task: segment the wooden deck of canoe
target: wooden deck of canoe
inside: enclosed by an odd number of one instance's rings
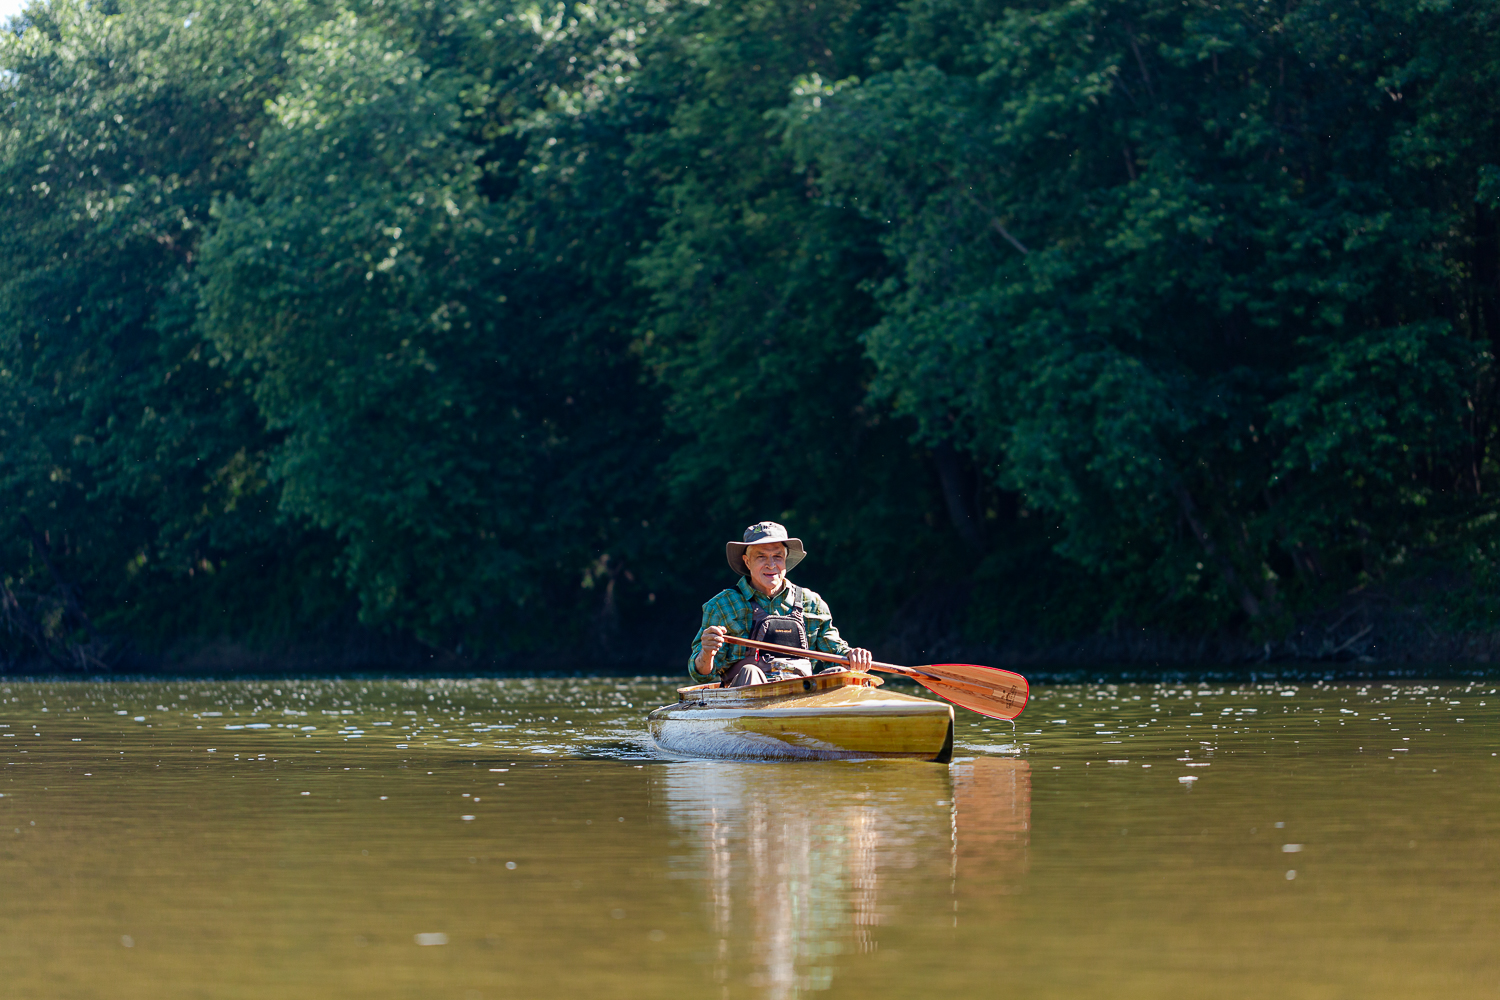
[[[648,717],[648,727],[657,745],[669,752],[688,756],[739,759],[866,759],[899,758],[945,762],[952,756],[953,710],[947,703],[880,690],[881,680],[865,672],[842,671],[734,688],[711,684],[678,689],[679,702],[656,709]]]

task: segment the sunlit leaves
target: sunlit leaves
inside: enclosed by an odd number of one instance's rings
[[[881,224],[884,249],[900,274],[879,289],[885,317],[866,338],[880,393],[918,420],[928,440],[951,440],[988,464],[994,479],[1060,519],[1066,530],[1057,550],[1109,577],[1154,566],[1131,617],[1190,608],[1199,589],[1201,622],[1225,621],[1240,609],[1319,600],[1344,578],[1330,566],[1354,563],[1379,574],[1384,551],[1463,538],[1434,527],[1485,493],[1473,454],[1492,438],[1494,416],[1478,417],[1472,399],[1490,394],[1489,343],[1496,335],[1491,267],[1495,217],[1480,210],[1498,142],[1478,91],[1459,84],[1456,51],[1486,80],[1495,73],[1494,10],[1482,2],[1440,12],[1329,0],[1277,11],[1255,3],[1207,7],[1142,0],[1016,5],[969,32],[962,56],[936,66],[924,59],[935,23],[972,24],[970,3],[934,3],[892,31],[885,45],[907,64],[836,88],[803,87],[783,117],[789,141],[831,194]],[[1218,561],[1218,585],[1203,591],[1197,563]]]

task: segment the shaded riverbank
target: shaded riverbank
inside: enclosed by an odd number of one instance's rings
[[[1013,669],[1042,681],[1213,676],[1244,679],[1269,676],[1342,678],[1484,676],[1500,671],[1500,630],[1454,624],[1462,619],[1450,604],[1463,596],[1435,586],[1399,591],[1361,591],[1326,609],[1305,614],[1271,639],[1236,630],[1207,631],[1193,636],[1119,624],[1107,630],[1063,637],[1016,631],[997,641],[974,641],[965,629],[968,592],[955,592],[943,600],[920,599],[882,623],[848,629],[846,637],[872,648],[878,659],[899,663],[976,662]],[[150,648],[106,637],[108,671],[93,663],[84,671],[26,648],[0,659],[0,676],[51,676],[55,675],[193,677],[278,676],[510,676],[672,675],[686,668],[687,650],[699,623],[696,607],[658,610],[654,618],[630,628],[605,620],[567,634],[565,641],[529,651],[477,655],[461,646],[451,649],[427,644],[404,632],[366,628],[345,617],[292,636],[259,639],[186,637]]]

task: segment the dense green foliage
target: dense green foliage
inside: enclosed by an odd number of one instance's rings
[[[44,0],[0,37],[0,503],[7,656],[85,665],[216,639],[269,647],[356,623],[456,654],[682,655],[700,603],[726,581],[721,544],[754,519],[784,519],[814,554],[797,576],[829,597],[845,630],[867,643],[1034,642],[1127,624],[1171,635],[1233,634],[1268,640],[1356,588],[1438,578],[1452,626],[1488,626],[1500,563],[1496,523],[1500,276],[1500,129],[1488,105],[1500,79],[1500,3],[1330,0],[1283,4],[1149,0],[752,0],[744,3],[337,0]]]

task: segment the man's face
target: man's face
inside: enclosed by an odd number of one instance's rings
[[[744,557],[752,586],[762,593],[771,596],[781,589],[785,581],[787,547],[779,542],[747,546]]]

